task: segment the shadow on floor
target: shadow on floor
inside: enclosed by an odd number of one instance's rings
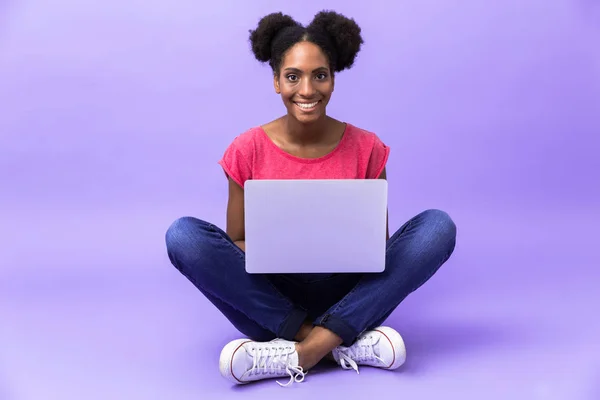
[[[407,362],[397,371],[384,373],[413,374],[422,375],[429,370],[433,370],[440,361],[444,362],[476,353],[478,359],[486,358],[488,353],[491,358],[500,349],[507,347],[513,348],[523,346],[527,337],[526,333],[514,328],[487,325],[483,322],[479,324],[466,324],[462,322],[441,322],[433,320],[426,322],[414,320],[405,320],[400,324],[390,323],[401,331],[407,348]],[[310,372],[310,376],[332,374],[340,371],[340,367],[329,361],[323,361]],[[264,385],[274,385],[272,379],[253,383],[249,385],[232,386],[232,390],[239,391],[249,390]],[[287,378],[280,378],[279,381],[283,384],[287,383]]]
[[[481,322],[480,324],[448,321],[441,322],[432,318],[426,322],[414,320],[404,320],[399,324],[393,324],[403,336],[407,350],[407,361],[399,371],[403,373],[414,373],[418,374],[435,367],[436,363],[440,361],[450,360],[455,357],[462,357],[474,353],[485,358],[485,353],[496,353],[499,348],[508,347],[522,346],[527,337],[526,333],[520,334],[518,329],[491,325]]]

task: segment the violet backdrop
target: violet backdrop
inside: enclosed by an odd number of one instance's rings
[[[425,208],[440,208],[450,213],[460,229],[456,254],[427,285],[406,300],[388,322],[406,338],[409,360],[398,374],[371,370],[316,373],[286,394],[294,399],[309,393],[382,395],[391,389],[415,398],[586,399],[598,394],[600,324],[591,307],[599,302],[598,228],[600,213],[600,3],[590,0],[507,0],[502,2],[421,0],[355,2],[306,0],[300,3],[261,0],[216,2],[107,0],[103,2],[58,0],[50,2],[0,0],[0,341],[0,399],[187,399],[242,396],[218,376],[218,353],[226,341],[240,335],[169,263],[164,249],[164,231],[178,216],[193,215],[225,226],[226,182],[217,161],[231,140],[246,129],[280,116],[285,110],[272,88],[270,70],[253,59],[246,38],[262,15],[281,10],[306,24],[321,9],[334,9],[356,19],[363,29],[365,44],[353,69],[339,74],[329,114],[377,133],[392,149],[389,165],[391,229]],[[274,381],[243,388],[244,397],[260,398],[281,393]]]

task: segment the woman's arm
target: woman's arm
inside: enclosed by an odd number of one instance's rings
[[[226,233],[242,251],[245,251],[245,236],[244,213],[244,189],[229,177],[229,195],[227,209]]]
[[[388,211],[386,218],[386,241],[389,240],[389,213]],[[380,176],[379,175],[379,179],[382,179],[387,180],[387,176],[386,169],[385,166]]]

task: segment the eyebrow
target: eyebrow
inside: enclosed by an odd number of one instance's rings
[[[289,71],[293,72],[302,73],[303,71],[297,68],[291,67],[287,67],[289,68],[285,68],[284,71]],[[326,71],[329,69],[325,67],[319,67],[315,69],[311,72],[324,71],[322,70]]]

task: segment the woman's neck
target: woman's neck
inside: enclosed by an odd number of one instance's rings
[[[326,139],[327,134],[330,130],[331,122],[329,117],[325,116],[314,122],[309,124],[305,124],[300,122],[294,118],[290,118],[289,116],[285,116],[282,122],[285,134],[289,142],[302,145],[317,143]]]

